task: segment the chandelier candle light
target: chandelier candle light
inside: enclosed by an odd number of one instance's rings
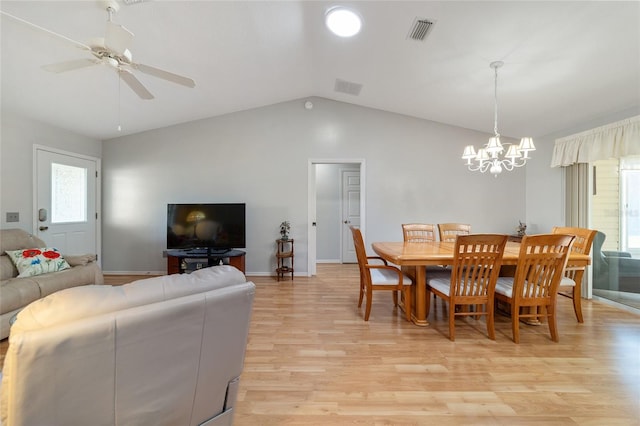
[[[504,63],[501,61],[494,61],[489,66],[495,70],[494,96],[495,105],[494,112],[494,132],[495,136],[490,138],[488,143],[483,147],[476,151],[473,145],[469,145],[464,148],[462,159],[466,160],[466,165],[470,171],[479,171],[483,173],[489,171],[496,177],[502,172],[503,168],[511,172],[514,168],[524,166],[529,158],[528,153],[536,150],[532,138],[528,137],[522,138],[519,145],[511,144],[505,144],[507,149],[501,143],[497,125],[498,117],[497,88],[498,70]]]

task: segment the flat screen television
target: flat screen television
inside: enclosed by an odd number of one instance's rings
[[[167,249],[183,249],[193,251],[221,252],[236,248],[246,248],[246,228],[245,203],[207,203],[205,204],[167,204]]]

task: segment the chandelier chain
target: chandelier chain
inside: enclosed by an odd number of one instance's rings
[[[498,69],[497,65],[494,69],[495,76],[494,81],[494,134],[498,137],[499,137],[498,128],[498,97],[497,93],[498,89]]]

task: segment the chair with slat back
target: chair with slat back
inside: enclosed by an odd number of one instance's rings
[[[471,224],[455,223],[442,223],[438,225],[440,241],[447,242],[455,242],[456,236],[459,235],[469,235],[471,232]]]
[[[366,297],[364,320],[368,322],[371,310],[373,292],[380,290],[392,291],[394,306],[398,306],[398,294],[400,291],[403,295],[406,321],[411,321],[411,290],[413,282],[410,277],[405,274],[398,268],[387,264],[385,260],[377,256],[367,256],[363,238],[360,230],[352,225],[350,228],[353,236],[355,249],[360,271],[360,291],[358,307],[361,307],[363,298]],[[378,260],[378,264],[370,262]]]
[[[436,226],[432,224],[414,223],[402,224],[404,242],[418,243],[429,242],[436,242]],[[435,275],[441,278],[446,274],[450,274],[451,270],[445,266],[440,266],[430,265],[426,267],[427,276],[431,275]],[[434,298],[436,297],[434,293]]]
[[[510,305],[513,339],[515,343],[519,343],[519,323],[521,318],[547,318],[551,337],[554,342],[559,342],[556,319],[556,302],[559,285],[564,273],[574,236],[562,234],[543,234],[539,235],[524,236],[520,245],[520,250],[515,273],[515,277],[498,277],[495,289],[495,298]],[[521,312],[522,307],[530,310]]]
[[[565,275],[561,281],[560,288],[567,287],[571,288],[570,294],[560,292],[559,294],[573,298],[573,303],[574,311],[578,322],[584,323],[581,305],[582,282],[585,269],[584,267],[574,268],[567,267],[565,270]],[[551,233],[558,234],[563,234],[574,235],[575,239],[572,246],[572,253],[577,253],[589,255],[591,250],[593,241],[597,231],[585,228],[573,227],[554,227]]]
[[[431,242],[436,240],[435,227],[433,224],[414,223],[408,224],[402,224],[403,236],[405,242]]]
[[[499,273],[505,246],[508,238],[506,235],[486,234],[457,236],[454,252],[454,261],[450,277],[437,277],[427,279],[427,292],[432,292],[437,296],[448,302],[449,339],[455,341],[455,316],[473,316],[477,318],[482,315],[486,316],[487,333],[490,339],[495,340],[494,315],[494,290]],[[429,294],[427,294],[427,316],[429,312]],[[470,305],[476,307],[475,312],[469,310]],[[481,306],[485,306],[485,310],[479,311]],[[458,306],[463,308],[456,312]]]

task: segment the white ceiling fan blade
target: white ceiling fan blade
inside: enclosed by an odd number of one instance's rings
[[[147,100],[153,99],[154,97],[142,84],[130,71],[121,68],[118,72],[121,79],[141,98]]]
[[[110,21],[106,23],[105,42],[105,46],[121,55],[128,49],[132,42],[135,35],[123,26]]]
[[[142,72],[159,78],[191,88],[195,87],[195,81],[189,78],[143,64],[132,63],[131,66],[136,69]]]
[[[90,46],[80,42],[74,40],[70,38],[40,26],[32,23],[3,11],[0,11],[0,14],[6,16],[32,28],[46,33],[59,39],[72,44],[76,47],[82,49],[91,51]]]
[[[101,61],[96,59],[79,59],[59,63],[44,65],[42,68],[49,72],[59,73],[96,65],[101,63]]]

